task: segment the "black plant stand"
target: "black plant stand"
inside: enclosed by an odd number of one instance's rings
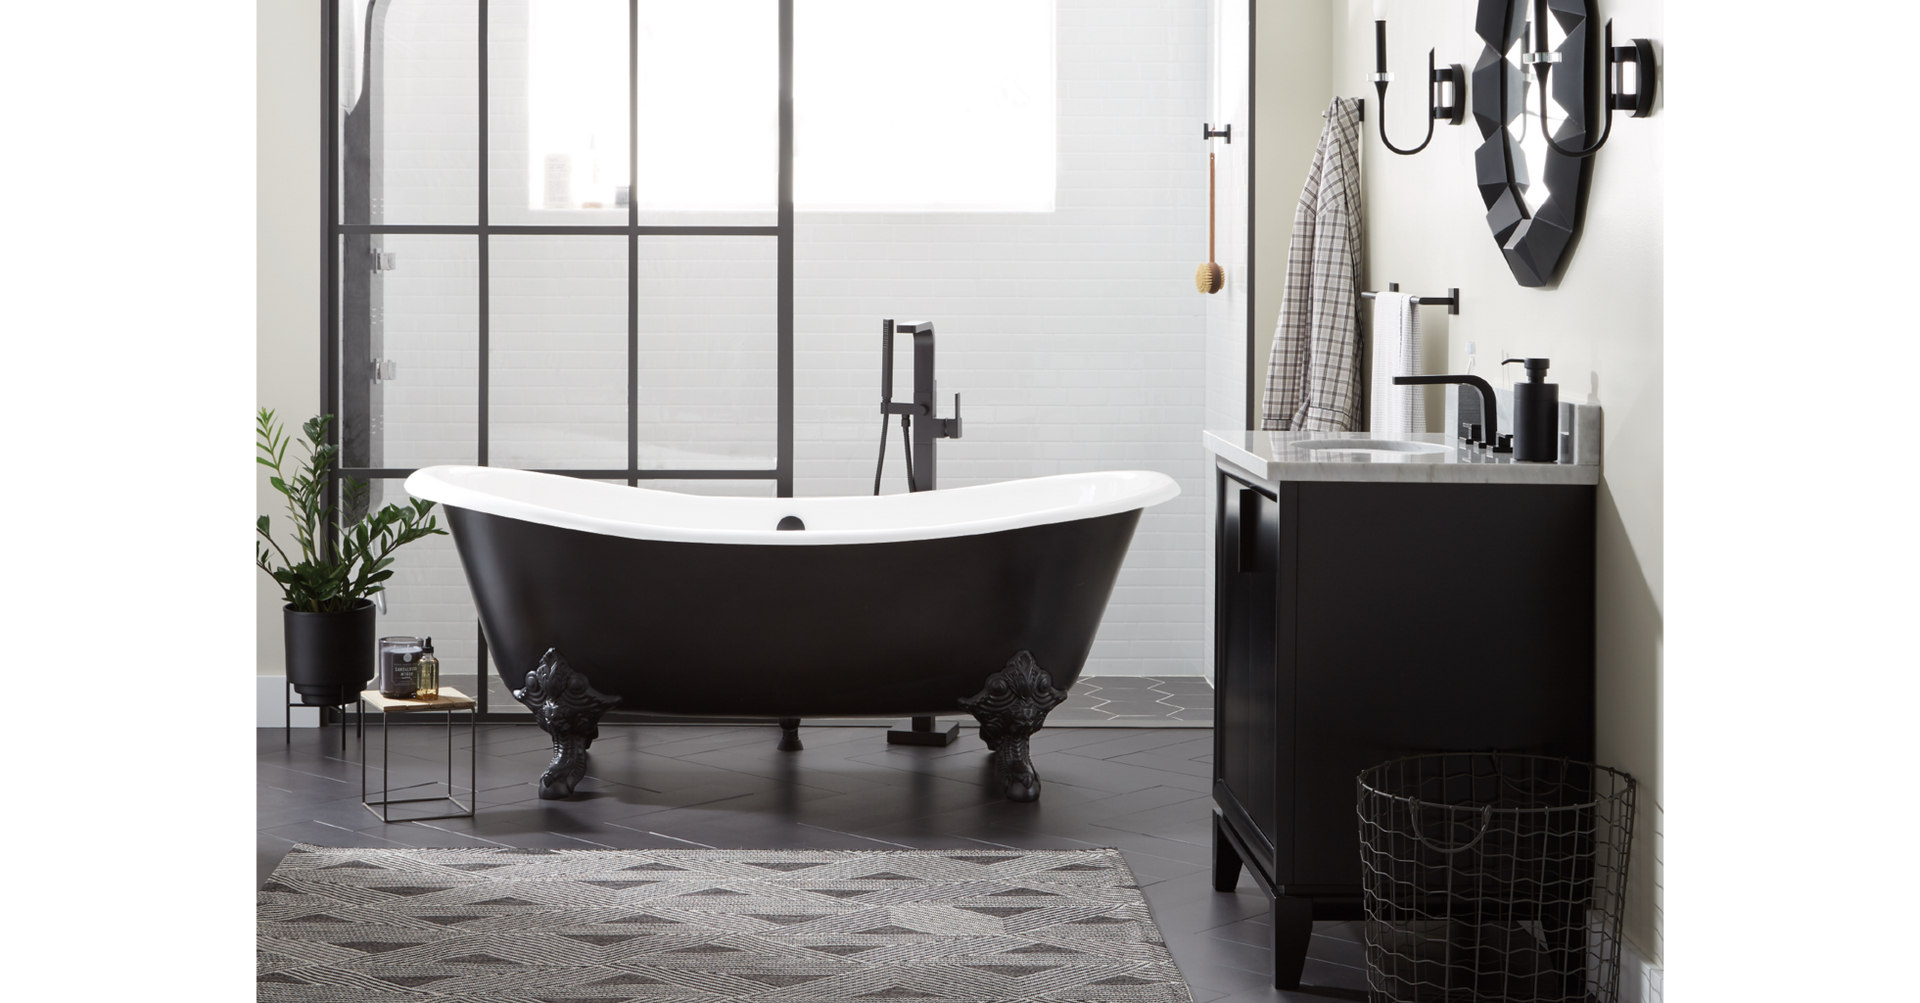
[[[325,714],[329,707],[310,705],[301,700],[292,683],[285,683],[284,728],[283,732],[286,744],[291,743],[291,710],[297,706],[302,707],[313,706],[317,713],[318,726],[325,727]],[[341,733],[340,731],[341,751],[345,751],[347,746],[345,706],[339,706]],[[361,724],[361,736],[364,740],[364,725]]]

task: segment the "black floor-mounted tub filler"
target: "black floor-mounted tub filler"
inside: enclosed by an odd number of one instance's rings
[[[1027,741],[1079,677],[1142,511],[1180,493],[1172,478],[1149,470],[1072,474],[953,489],[874,497],[760,498],[693,496],[502,468],[439,466],[416,471],[405,483],[409,494],[445,505],[490,652],[502,678],[554,740],[555,758],[541,779],[541,798],[568,798],[581,778],[599,717],[611,707],[660,715],[781,719],[790,742],[804,717],[907,717],[969,712],[979,720],[1009,800],[1032,801],[1040,792]]]

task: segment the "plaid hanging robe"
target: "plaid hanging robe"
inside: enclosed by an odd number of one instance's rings
[[[1357,430],[1361,421],[1361,339],[1358,313],[1362,222],[1359,161],[1359,100],[1334,97],[1325,114],[1326,122],[1293,220],[1284,298],[1272,346],[1262,410],[1262,430],[1340,431]]]

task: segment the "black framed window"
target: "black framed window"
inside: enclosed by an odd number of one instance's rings
[[[383,485],[437,462],[500,465],[627,482],[763,482],[775,495],[791,496],[793,474],[792,0],[723,0],[730,29],[702,32],[684,7],[647,0],[327,0],[323,409],[335,415],[344,473]],[[730,201],[685,197],[718,161],[732,180]],[[712,135],[682,135],[690,114],[707,120]]]
[[[727,15],[728,32],[699,31],[695,15],[659,0],[325,0],[322,105],[324,143],[322,404],[342,448],[342,473],[371,482],[374,505],[405,497],[401,481],[419,467],[448,463],[506,466],[692,492],[793,494],[792,0],[713,0],[699,16]],[[485,717],[525,717],[493,674],[450,539],[418,542],[395,568],[380,633],[433,634],[451,684],[471,671]],[[726,163],[726,197],[714,198],[699,183],[717,157]],[[708,123],[707,135],[689,135],[690,116]]]

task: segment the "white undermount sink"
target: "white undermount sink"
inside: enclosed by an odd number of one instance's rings
[[[1289,443],[1295,448],[1305,450],[1397,454],[1428,453],[1446,453],[1450,447],[1441,444],[1403,440],[1379,439],[1308,439]]]

